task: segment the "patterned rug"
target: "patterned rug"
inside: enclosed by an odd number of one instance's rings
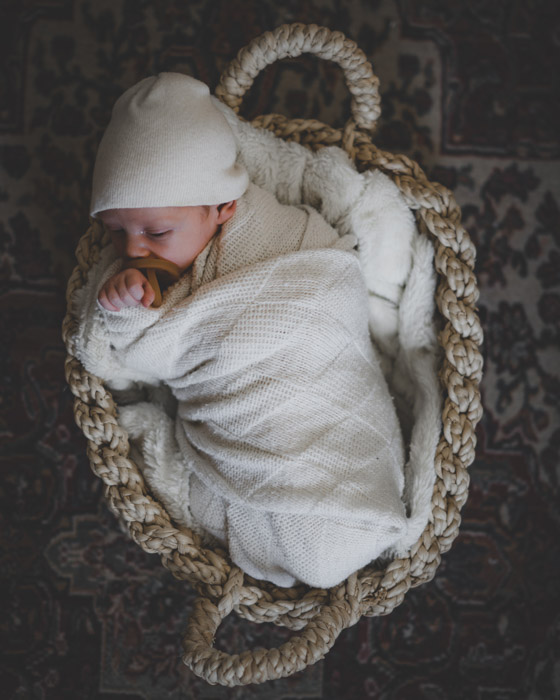
[[[2,590],[0,686],[4,698],[18,700],[225,699],[550,700],[560,696],[560,533],[559,522],[560,426],[560,88],[560,5],[548,0],[499,0],[494,3],[427,0],[4,0],[0,9],[2,68],[0,87],[0,262],[2,354],[0,420],[1,487],[0,584]],[[92,166],[96,148],[116,97],[138,79],[163,70],[187,72],[215,87],[221,70],[243,45],[265,30],[293,21],[321,24],[344,32],[365,50],[380,78],[383,112],[376,138],[378,146],[416,158],[432,178],[452,189],[463,210],[464,222],[478,249],[479,305],[485,333],[484,417],[478,429],[478,456],[470,471],[471,487],[460,534],[432,582],[410,592],[402,605],[386,618],[365,619],[342,634],[325,660],[290,679],[238,689],[214,688],[192,675],[180,662],[180,639],[195,595],[122,534],[101,499],[101,483],[89,472],[84,440],[73,422],[72,398],[64,380],[60,328],[65,309],[64,292],[78,238],[86,228]],[[349,100],[339,68],[306,56],[270,66],[257,80],[246,100],[244,116],[275,112],[342,125],[349,115]],[[281,643],[287,632],[230,618],[219,631],[218,645],[232,651]]]

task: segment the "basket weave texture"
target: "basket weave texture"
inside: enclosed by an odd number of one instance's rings
[[[482,332],[475,305],[479,294],[474,273],[475,248],[460,223],[461,213],[451,193],[440,185],[429,182],[418,164],[405,157],[384,152],[374,147],[370,134],[380,113],[378,82],[363,52],[343,34],[313,25],[284,25],[253,40],[225,70],[215,94],[237,112],[243,96],[263,68],[277,60],[308,52],[341,65],[352,98],[350,119],[343,129],[335,129],[315,120],[289,119],[279,115],[264,115],[252,122],[284,139],[296,141],[313,150],[329,145],[341,146],[354,161],[358,170],[380,169],[394,180],[415,215],[420,232],[428,236],[434,245],[438,282],[436,300],[440,323],[439,342],[442,348],[440,373],[443,395],[442,429],[434,465],[436,476],[429,524],[407,556],[383,565],[374,562],[331,590],[297,586],[288,590],[250,578],[230,561],[225,551],[207,548],[193,531],[175,526],[162,505],[152,497],[136,464],[130,459],[128,436],[118,422],[116,403],[100,379],[88,373],[74,355],[73,342],[77,321],[69,311],[63,323],[63,336],[67,346],[66,377],[75,398],[75,420],[88,440],[88,454],[93,472],[104,482],[104,493],[110,507],[144,551],[157,554],[176,578],[189,581],[199,592],[183,642],[185,664],[208,682],[232,686],[286,677],[323,658],[342,630],[356,623],[361,616],[387,615],[402,602],[408,590],[432,579],[444,553],[458,534],[460,511],[467,498],[469,479],[467,468],[475,458],[475,428],[482,415],[479,387],[482,371]],[[227,654],[212,647],[218,624],[232,611],[254,622],[270,622],[302,631],[278,648]],[[89,270],[108,241],[101,226],[94,221],[80,242],[76,254],[78,263],[67,285],[68,302],[84,283]]]

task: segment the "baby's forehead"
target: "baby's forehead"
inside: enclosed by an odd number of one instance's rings
[[[175,221],[190,217],[194,211],[204,208],[200,206],[177,206],[175,207],[156,207],[130,208],[110,209],[99,212],[97,216],[102,222],[108,224],[123,221],[148,222],[152,224],[169,221]]]

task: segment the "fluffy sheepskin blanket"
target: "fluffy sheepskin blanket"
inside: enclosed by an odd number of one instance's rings
[[[357,174],[342,151],[328,148],[316,155],[246,125],[226,110],[241,145],[241,155],[255,183],[239,201],[236,215],[209,244],[186,275],[166,293],[162,307],[105,312],[96,302],[98,288],[121,264],[107,247],[72,304],[81,322],[75,341],[76,354],[87,369],[105,380],[121,401],[120,422],[130,433],[138,462],[152,490],[175,520],[226,543],[233,561],[253,576],[287,587],[297,581],[329,588],[381,554],[404,552],[414,543],[428,521],[434,475],[433,460],[439,428],[439,397],[434,365],[432,247],[416,234],[411,216],[394,185],[380,173]],[[140,387],[169,387],[175,400],[155,389],[146,403],[134,389]],[[406,439],[407,466],[401,429],[382,369],[396,398]],[[313,206],[283,207],[276,198],[287,204],[306,203]]]

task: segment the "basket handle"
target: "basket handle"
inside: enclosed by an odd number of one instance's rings
[[[331,603],[324,605],[318,614],[309,621],[301,633],[292,637],[281,646],[268,649],[257,648],[237,654],[229,654],[213,648],[214,637],[221,622],[231,611],[237,602],[241,586],[238,582],[216,605],[209,598],[201,596],[196,599],[183,641],[183,661],[188,668],[210,684],[233,686],[264,682],[289,676],[321,660],[334,644],[341,631],[357,622],[360,616],[360,602],[356,596],[349,595],[345,583],[332,591]],[[358,579],[354,575],[346,584],[354,585]],[[238,568],[234,576],[243,580],[243,575]]]
[[[352,96],[351,113],[356,125],[363,130],[372,130],[381,112],[379,89],[379,81],[365,55],[355,42],[347,38],[343,33],[314,25],[296,24],[285,24],[271,32],[267,32],[256,38],[240,51],[235,59],[231,61],[222,74],[216,93],[219,98],[237,113],[243,97],[260,71],[277,60],[289,57],[296,57],[304,53],[314,54],[323,59],[334,61],[342,68],[347,86]]]

